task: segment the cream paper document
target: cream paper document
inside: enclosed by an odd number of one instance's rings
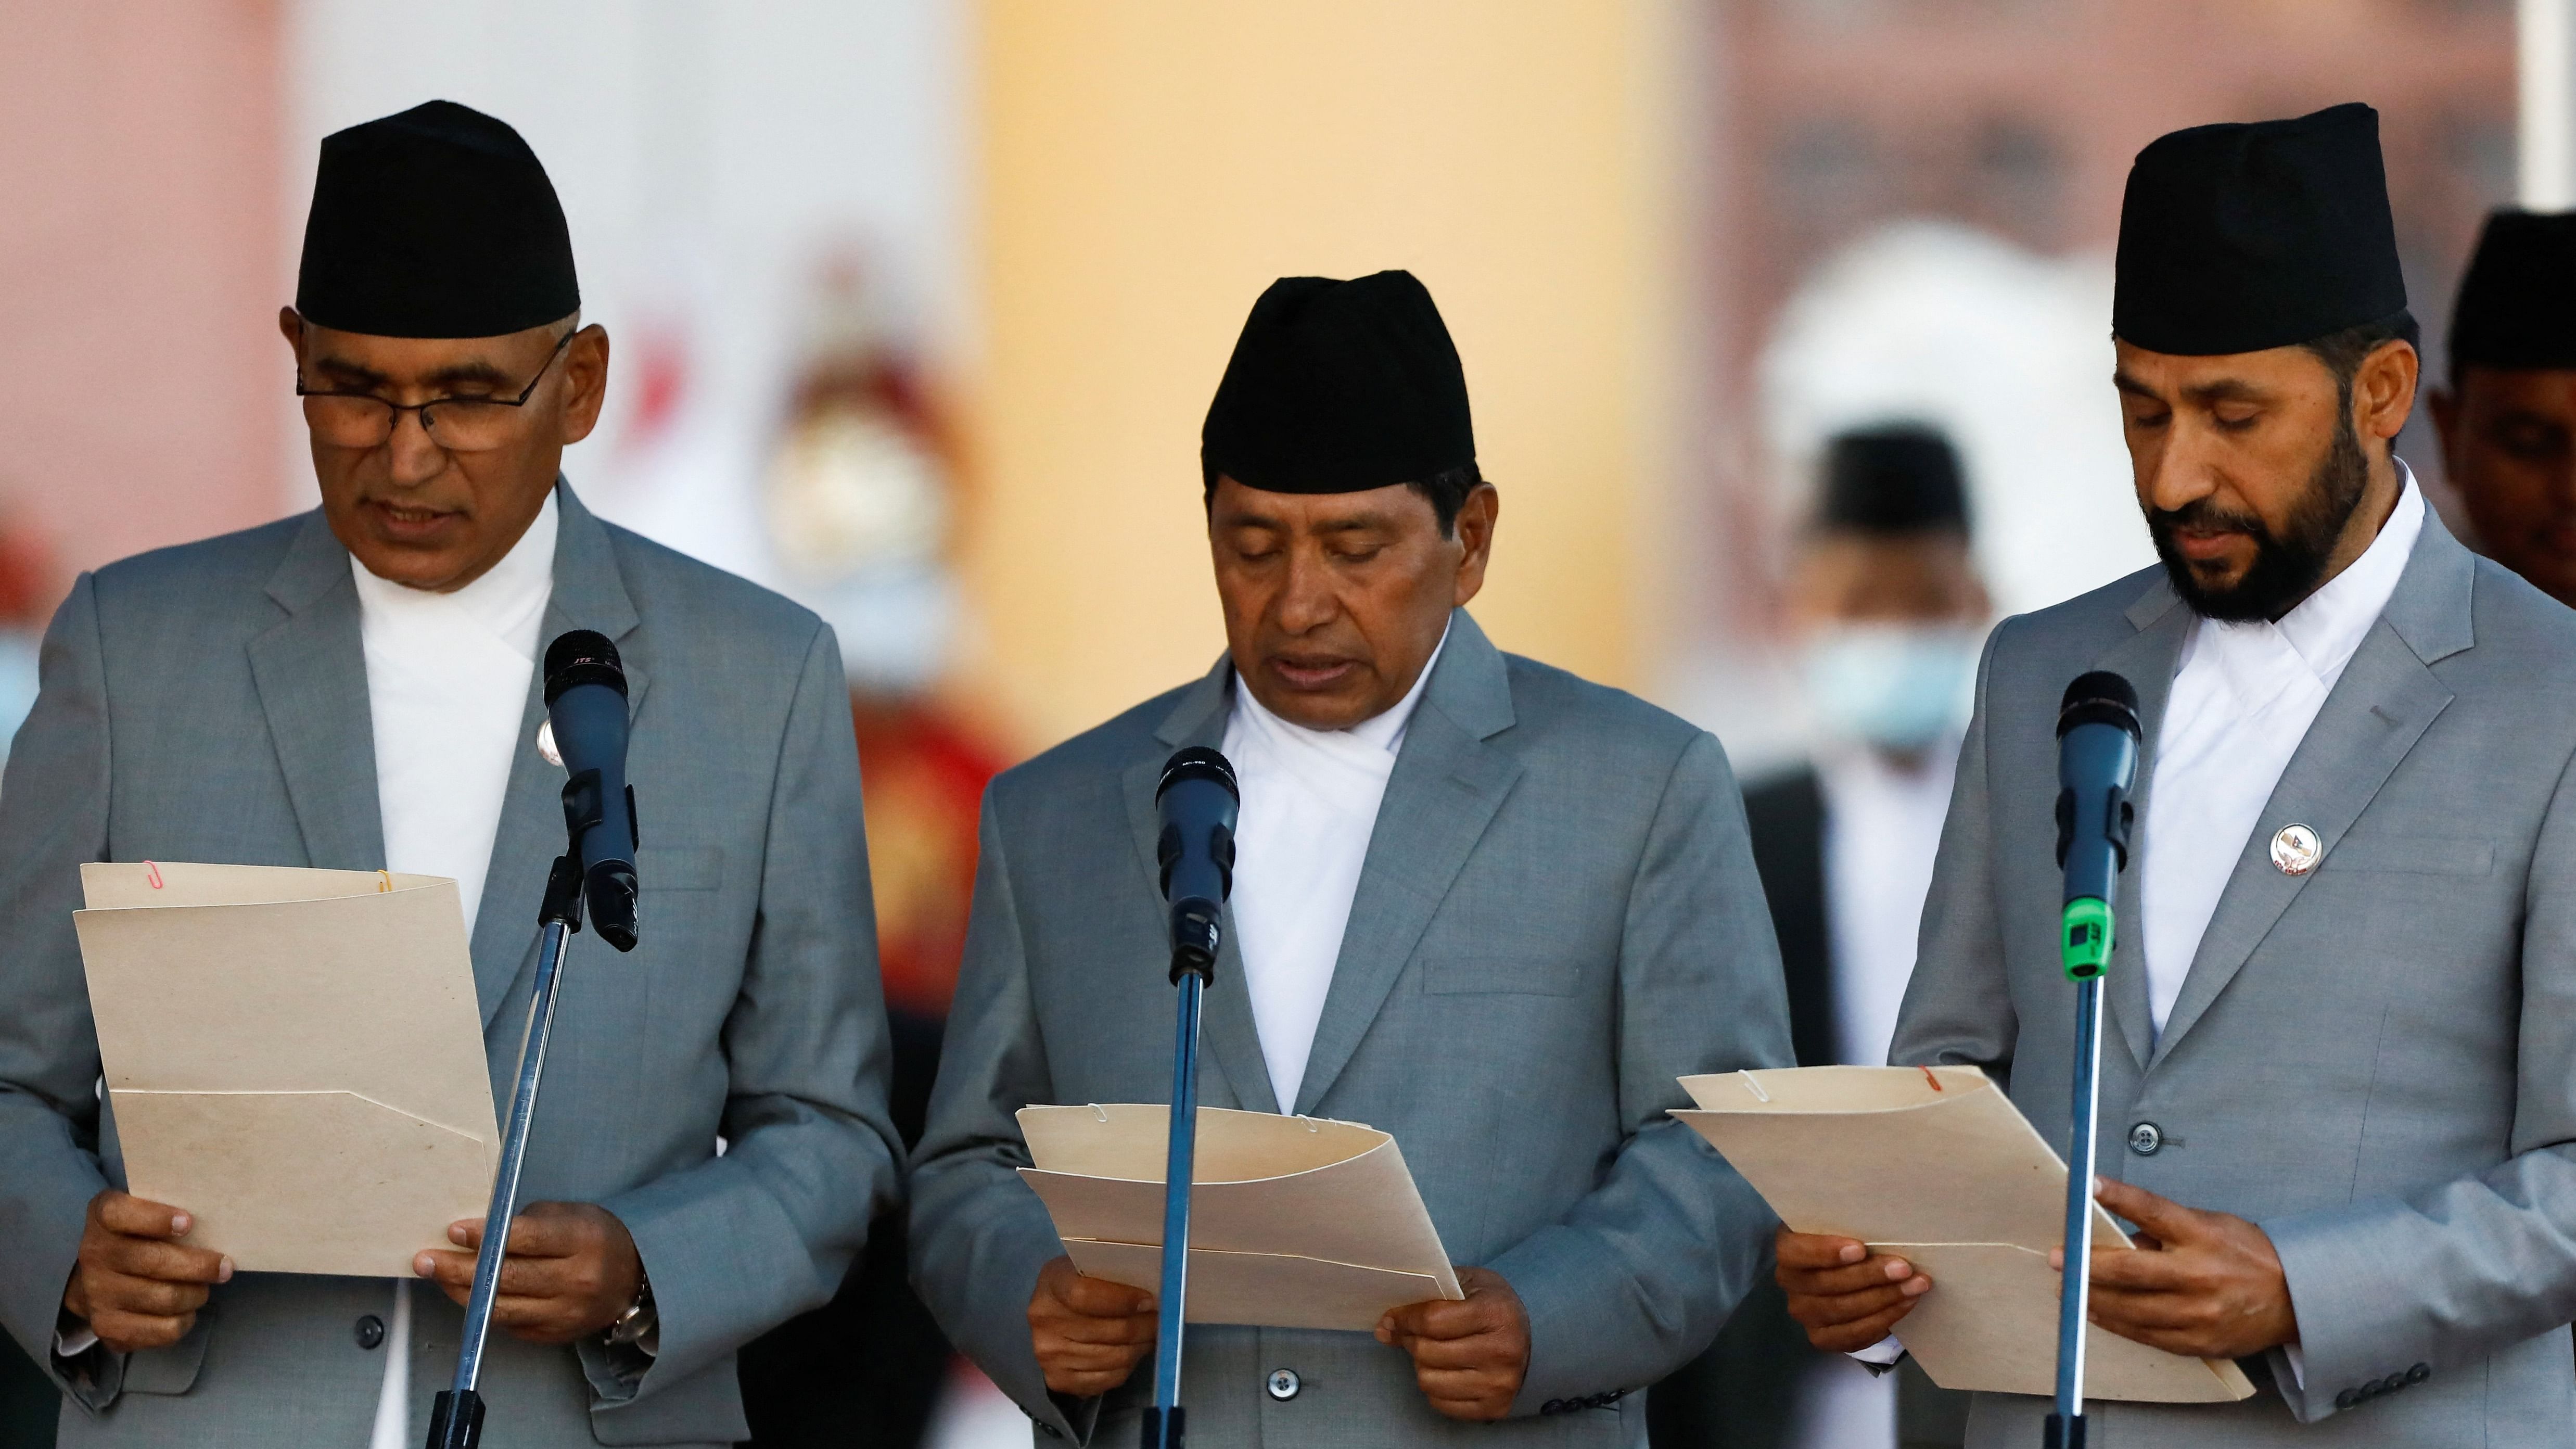
[[[498,1135],[457,885],[443,878],[376,872],[141,862],[83,865],[85,909],[75,914],[108,1092],[132,1194],[187,1209],[197,1218],[189,1244],[229,1254],[241,1270],[410,1278],[413,1254],[445,1243],[449,1222],[484,1216],[498,1153]]]
[[[1195,1323],[1372,1331],[1383,1313],[1406,1304],[1465,1296],[1393,1137],[1363,1124],[1199,1107],[1193,1181],[1185,1320]],[[1130,1104],[1026,1107],[1016,1115],[1035,1165],[1019,1171],[1044,1203],[1076,1268],[1086,1275],[1159,1292],[1168,1107]]]
[[[2000,1089],[1976,1067],[1844,1067],[1752,1071],[1680,1078],[1698,1108],[1672,1113],[1714,1145],[1793,1231],[1852,1237],[1918,1265],[1936,1285],[1896,1327],[1894,1334],[1935,1382],[1948,1389],[2046,1395],[2054,1393],[2060,1282],[2048,1255],[2062,1243],[2067,1167]],[[2086,1398],[2154,1402],[2225,1402],[2250,1397],[2253,1387],[2235,1363],[2170,1355],[2095,1327],[2086,1338]],[[2130,1249],[2130,1241],[2097,1203],[2094,1230],[2097,1246]]]

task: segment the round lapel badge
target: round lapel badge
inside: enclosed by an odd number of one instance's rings
[[[2313,871],[2319,861],[2321,846],[2317,834],[2309,826],[2294,823],[2281,827],[2270,843],[2270,859],[2277,869],[2290,876],[2303,876]]]

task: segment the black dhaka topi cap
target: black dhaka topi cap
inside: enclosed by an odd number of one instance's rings
[[[2161,136],[2138,154],[2128,177],[2117,247],[2113,333],[2148,351],[2178,355],[2219,355],[2301,344],[2350,327],[2391,318],[2406,306],[2378,138],[2378,113],[2366,104],[2349,103],[2294,119],[2195,127]]]
[[[1317,277],[1282,278],[1267,288],[1251,309],[1206,417],[1201,458],[1209,479],[1222,474],[1257,490],[1296,493],[1352,492],[1417,481],[1475,462],[1468,394],[1459,357],[1431,295],[1410,272],[1391,270],[1349,281]]]
[[[323,139],[300,265],[296,310],[317,325],[369,335],[422,338],[470,338],[502,335],[557,321],[579,309],[580,300],[566,219],[542,164],[516,131],[504,122],[451,101],[437,100],[337,132]]]
[[[2576,369],[2576,213],[2540,213],[2501,209],[2488,217],[2457,298],[2448,339],[2454,382],[2460,369],[2473,364],[2516,369]]]
[[[1969,526],[1968,502],[1958,454],[1945,434],[1925,424],[1904,422],[1854,429],[1836,435],[1826,446],[1814,526],[1821,531],[1897,536],[1939,530],[1966,533]]]

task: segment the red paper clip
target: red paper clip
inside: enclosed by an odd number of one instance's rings
[[[1925,1076],[1929,1084],[1935,1092],[1941,1092],[1945,1090],[1935,1075],[1932,1069],[1927,1065],[1919,1068]]]
[[[155,863],[146,859],[148,884],[155,890],[164,889],[164,882]]]

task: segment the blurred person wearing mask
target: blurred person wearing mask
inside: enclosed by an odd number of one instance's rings
[[[1207,415],[1201,448],[1207,536],[1229,648],[1207,674],[1000,776],[987,793],[974,915],[927,1131],[912,1161],[914,1279],[949,1334],[1052,1438],[1127,1444],[1150,1397],[1155,1301],[1140,1290],[1078,1274],[1020,1167],[1030,1156],[1012,1114],[1026,1105],[1169,1101],[1168,921],[1157,881],[1154,786],[1175,749],[1221,745],[1241,780],[1232,924],[1205,1006],[1204,1105],[1364,1122],[1394,1135],[1467,1296],[1397,1307],[1371,1333],[1214,1326],[1189,1328],[1181,1394],[1192,1438],[1223,1445],[1641,1444],[1645,1417],[1633,1394],[1703,1348],[1756,1275],[1772,1216],[1738,1175],[1667,1111],[1687,1104],[1678,1075],[1784,1064],[1790,1057],[1778,964],[1729,766],[1716,739],[1637,699],[1496,649],[1467,611],[1490,564],[1499,500],[1477,465],[1462,364],[1430,295],[1411,274],[1281,279],[1254,304]]]
[[[128,1196],[72,927],[83,861],[152,859],[414,872],[458,880],[497,1107],[507,1104],[523,1035],[548,863],[563,846],[562,770],[537,751],[545,641],[577,627],[609,635],[622,655],[634,715],[628,758],[643,821],[641,945],[572,979],[563,1001],[480,1380],[496,1445],[729,1444],[746,1432],[732,1353],[746,1339],[827,1297],[898,1184],[853,740],[839,653],[829,628],[789,602],[595,519],[559,474],[561,453],[593,429],[607,382],[608,337],[582,325],[568,227],[542,165],[512,128],[466,107],[438,100],[324,139],[294,306],[279,313],[323,501],[313,513],[116,563],[79,579],[44,642],[42,689],[0,789],[0,1255],[0,1321],[61,1389],[64,1446],[322,1445],[409,1449],[453,1370],[482,1219],[458,1222],[412,1263],[422,1282],[245,1272],[190,1240],[190,1206]]]
[[[2069,682],[2098,669],[2131,682],[2143,737],[2103,1007],[2096,1200],[2140,1233],[2083,1264],[2099,1329],[2178,1355],[2238,1361],[2255,1389],[2235,1403],[2091,1402],[2091,1442],[2182,1447],[2576,1445],[2576,1010],[2576,615],[2451,537],[2392,447],[2415,402],[2418,367],[2373,110],[2351,103],[2295,119],[2198,127],[2159,137],[2133,163],[2122,208],[2112,321],[2116,389],[2137,497],[2161,565],[1996,628],[1989,637],[1892,1061],[1982,1067],[2061,1152],[2069,1133],[2075,998],[2060,950],[2056,724]],[[1792,1312],[1818,1348],[1893,1358],[1890,1330],[1943,1283],[1855,1240],[1782,1231],[1774,1247]],[[1977,1446],[2038,1443],[2047,1397],[1977,1394],[1967,1440]]]
[[[1798,1065],[1883,1064],[1914,961],[1915,937],[1955,773],[1957,747],[1990,604],[1971,556],[1967,491],[1956,451],[1944,434],[1920,424],[1896,423],[1843,432],[1826,445],[1816,503],[1790,575],[1786,605],[1821,738],[1813,760],[1746,787],[1750,840],[1778,936]],[[1655,1440],[1662,1449],[1888,1449],[1958,1445],[1965,1428],[1966,1397],[1939,1389],[1909,1360],[1894,1373],[1816,1352],[1793,1320],[1776,1283],[1753,1291],[1709,1351],[1656,1389],[1649,1402]]]
[[[2446,477],[2466,508],[2479,550],[2562,602],[2576,606],[2576,214],[2503,210],[2489,216],[2458,295],[2448,338],[2449,386],[2432,388],[2428,400],[2442,443]]]

